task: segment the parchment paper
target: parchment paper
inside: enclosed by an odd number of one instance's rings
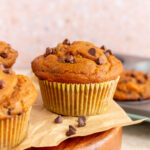
[[[68,126],[71,125],[77,127],[77,117],[69,117],[63,116],[63,123],[59,124],[54,123],[54,120],[57,116],[57,114],[52,113],[48,111],[44,108],[42,104],[41,97],[38,85],[39,84],[35,83],[36,87],[39,92],[39,97],[36,103],[33,107],[31,113],[30,124],[28,132],[28,136],[26,138],[19,146],[14,149],[16,150],[20,150],[31,147],[43,147],[56,146],[60,143],[68,138],[71,138],[66,136],[66,131],[68,131]],[[71,137],[80,136],[84,136],[99,132],[101,132],[115,127],[124,126],[135,124],[142,122],[144,120],[133,121],[131,120],[120,106],[113,101],[108,112],[104,114],[95,116],[91,116],[87,117],[87,121],[86,124],[88,124],[84,127],[76,128],[77,130],[76,134]],[[36,82],[37,81],[35,79],[34,82]]]

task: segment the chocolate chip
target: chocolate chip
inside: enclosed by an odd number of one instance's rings
[[[24,111],[20,112],[17,114],[18,116],[22,115]]]
[[[3,72],[7,74],[12,74],[12,70],[8,69],[3,70]]]
[[[106,48],[103,44],[100,48],[101,49],[106,50]]]
[[[47,47],[46,50],[45,56],[47,56],[51,54],[53,54],[53,49],[49,47]]]
[[[71,125],[69,125],[69,129],[66,133],[67,136],[70,136],[76,134],[76,128]]]
[[[2,65],[5,67],[3,68],[7,68],[11,67],[7,64]]]
[[[93,56],[97,55],[96,54],[96,52],[95,48],[90,48],[88,51],[89,54]]]
[[[135,78],[136,76],[136,75],[133,71],[131,74],[131,77]]]
[[[7,114],[10,115],[11,115],[11,111],[13,110],[9,109],[8,108]]]
[[[2,80],[0,80],[0,89],[3,89],[5,86],[6,85],[4,81]]]
[[[104,62],[102,58],[98,58],[96,61],[96,62],[98,65],[102,65]]]
[[[7,58],[8,57],[7,53],[3,52],[1,54],[0,52],[0,56],[3,58]]]
[[[86,117],[84,116],[79,116],[78,119],[78,127],[84,127],[86,124]]]
[[[61,115],[57,115],[59,116],[53,121],[56,123],[62,123],[63,122],[62,117]]]
[[[104,53],[106,56],[107,57],[111,55],[112,55],[111,49],[110,51],[109,49],[104,52]]]
[[[75,62],[75,61],[72,55],[69,55],[65,60],[66,63],[69,63],[74,64]]]
[[[139,79],[138,78],[137,83],[141,84],[145,83],[141,80]]]
[[[63,44],[68,45],[70,45],[70,41],[67,39],[66,38],[63,42]]]
[[[141,93],[139,93],[138,101],[139,99],[139,101],[143,100],[143,97]]]
[[[147,80],[149,76],[147,73],[145,75],[144,73],[144,78]]]

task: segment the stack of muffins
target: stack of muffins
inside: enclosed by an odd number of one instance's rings
[[[14,71],[13,72],[10,68],[14,63],[18,54],[15,50],[10,47],[10,45],[4,42],[0,42],[0,150],[6,149],[7,150],[11,149],[15,146],[19,144],[25,137],[27,135],[28,123],[32,104],[34,103],[37,97],[37,93],[34,87],[31,82],[26,76],[20,75],[16,75]]]
[[[122,63],[112,54],[111,50],[108,50],[103,46],[100,48],[96,46],[89,42],[80,41],[76,41],[72,43],[66,38],[62,43],[59,43],[56,47],[52,48],[46,48],[46,52],[42,55],[34,59],[32,63],[32,69],[36,76],[38,77],[42,95],[43,99],[44,106],[49,110],[58,114],[72,116],[79,116],[83,115],[86,116],[95,115],[103,113],[107,111],[113,98],[114,94],[120,75],[122,71]]]

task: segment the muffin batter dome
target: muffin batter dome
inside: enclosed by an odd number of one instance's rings
[[[112,54],[110,50],[105,50],[104,47],[100,48],[96,46],[89,42],[80,41],[76,41],[71,44],[67,39],[63,43],[59,43],[56,48],[48,48],[46,49],[46,53],[34,59],[32,63],[32,67],[33,71],[38,78],[42,80],[46,80],[54,82],[75,83],[96,83],[114,80],[119,76],[122,71],[122,65],[120,61],[116,58]]]
[[[37,97],[37,93],[35,89],[30,80],[26,77],[22,75],[15,75],[15,74],[12,70],[6,69],[2,69],[1,67],[0,72],[0,119],[8,118],[13,116],[14,115],[20,115],[24,112],[26,112],[29,108],[35,101]]]
[[[10,45],[4,42],[0,41],[0,64],[7,68],[10,68],[15,62],[18,55],[17,51],[13,49],[12,49]]]

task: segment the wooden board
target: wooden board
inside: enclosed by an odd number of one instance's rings
[[[88,136],[82,137],[71,138],[66,140],[57,146],[53,147],[41,148],[31,148],[27,150],[119,150],[121,149],[122,133],[122,128],[115,128],[104,132],[98,133],[93,134]]]

